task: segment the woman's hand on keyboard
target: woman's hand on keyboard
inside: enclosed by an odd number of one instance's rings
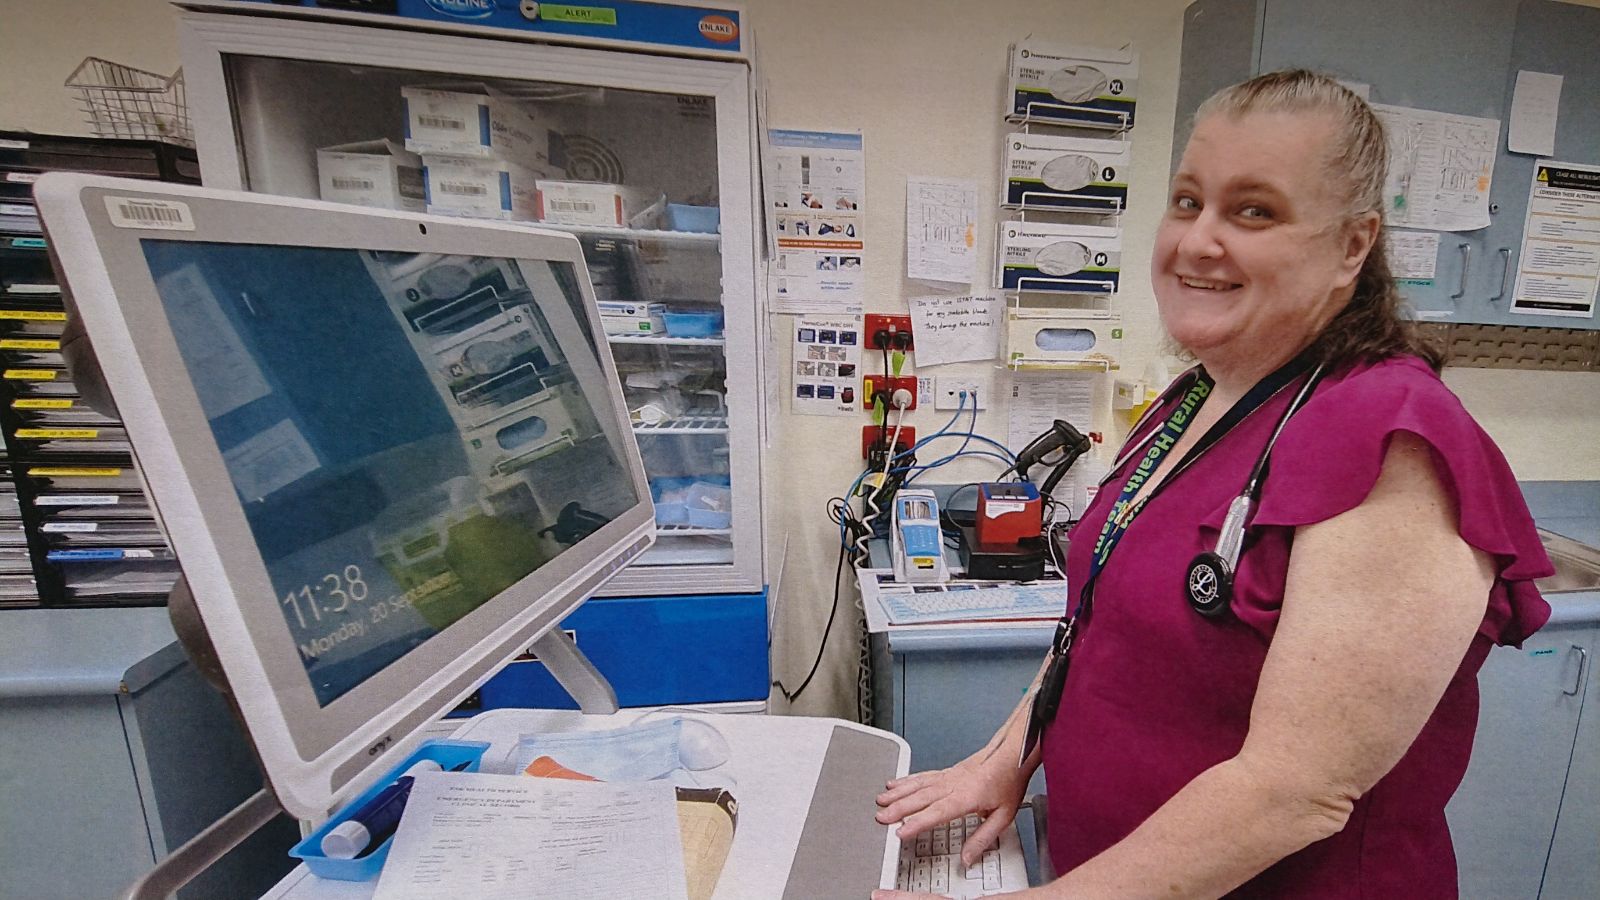
[[[904,842],[937,825],[973,813],[985,816],[985,821],[962,846],[962,862],[970,866],[981,860],[983,851],[996,845],[998,835],[1011,824],[1023,799],[1032,769],[1017,768],[1013,754],[986,749],[947,769],[916,773],[890,781],[876,800],[882,808],[875,817],[882,824],[902,822],[896,834]]]

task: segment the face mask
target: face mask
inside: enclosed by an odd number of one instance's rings
[[[1068,275],[1082,270],[1089,263],[1089,251],[1084,245],[1071,241],[1060,241],[1041,248],[1034,254],[1034,263],[1043,274],[1056,277]]]
[[[675,717],[612,730],[526,735],[518,743],[510,759],[513,771],[520,774],[538,762],[538,771],[549,773],[549,764],[539,762],[544,757],[569,772],[607,782],[636,782],[667,779],[690,786],[702,786],[692,773],[716,768],[727,761],[729,753],[727,743],[716,729],[706,723]]]
[[[1051,160],[1043,167],[1040,177],[1049,188],[1059,191],[1071,191],[1087,186],[1096,181],[1099,174],[1099,167],[1095,160],[1089,157],[1075,154],[1068,154]]]
[[[1092,99],[1105,91],[1109,84],[1105,74],[1092,66],[1080,65],[1061,69],[1051,75],[1047,84],[1048,89],[1053,96],[1065,103],[1081,103]]]

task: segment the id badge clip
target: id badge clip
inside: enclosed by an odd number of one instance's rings
[[[1070,662],[1070,651],[1076,631],[1077,621],[1075,617],[1070,619],[1064,618],[1058,622],[1051,650],[1050,659],[1032,700],[1024,743],[1018,762],[1019,769],[1039,743],[1044,729],[1054,718],[1058,709]]]

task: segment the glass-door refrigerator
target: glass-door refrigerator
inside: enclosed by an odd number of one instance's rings
[[[583,247],[656,503],[659,538],[653,550],[608,585],[605,600],[588,603],[565,622],[583,649],[617,688],[622,705],[764,701],[768,694],[766,581],[760,457],[763,397],[757,264],[760,250],[756,124],[748,23],[740,11],[651,2],[605,2],[575,6],[495,0],[393,0],[385,2],[190,0],[180,3],[180,42],[203,179],[208,186],[511,221],[574,233]],[[455,367],[458,403],[481,402],[540,376],[537,342],[519,330],[499,273],[447,269],[412,286],[418,325],[474,323],[438,340],[441,365]],[[537,458],[547,471],[554,456],[576,484],[594,477],[592,457],[560,439],[559,420],[546,432],[485,429],[485,463],[509,474]],[[484,687],[486,705],[568,705],[536,661],[525,660]],[[561,485],[544,482],[522,498],[557,526],[565,503]]]

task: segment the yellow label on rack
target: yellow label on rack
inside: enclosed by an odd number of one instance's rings
[[[55,351],[60,350],[61,344],[58,339],[0,339],[0,349],[9,350],[32,350]]]
[[[91,428],[18,428],[15,433],[17,437],[27,439],[94,439],[99,437],[99,430]]]
[[[58,398],[20,398],[12,402],[12,408],[19,409],[39,410],[43,409],[54,410],[69,409],[73,407],[74,401],[70,399]]]
[[[63,312],[35,310],[0,309],[0,320],[16,320],[62,322],[67,321],[67,314]]]
[[[73,476],[96,477],[117,477],[122,475],[124,470],[117,467],[33,467],[28,470],[28,475],[36,477],[68,477]]]
[[[44,381],[54,381],[57,376],[57,371],[49,369],[6,369],[0,376],[7,380]]]

